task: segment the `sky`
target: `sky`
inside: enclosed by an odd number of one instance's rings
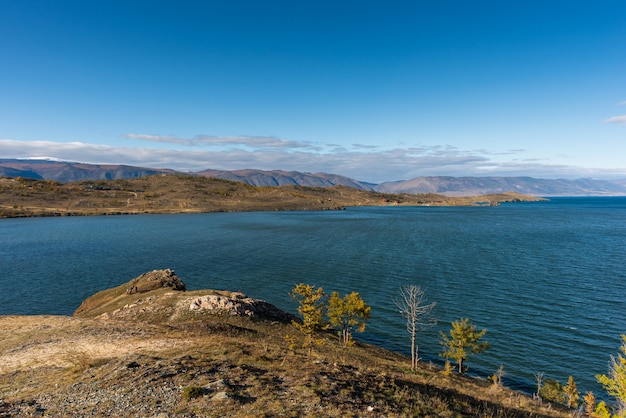
[[[124,164],[187,171],[253,169],[334,173],[373,183],[425,176],[527,176],[545,178],[626,178],[626,1],[618,0],[421,1],[285,0],[162,1],[106,0],[0,0],[0,158],[49,158],[98,164]]]

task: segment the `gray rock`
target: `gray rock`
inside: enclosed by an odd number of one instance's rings
[[[217,393],[211,397],[211,401],[217,401],[226,400],[232,398],[232,394],[231,396],[229,393],[222,391]]]

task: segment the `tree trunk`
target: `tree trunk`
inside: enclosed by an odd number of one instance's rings
[[[416,357],[415,340],[415,335],[413,332],[411,340],[411,370],[414,371],[416,370],[416,365],[417,361]]]
[[[344,328],[342,331],[342,343],[344,347],[347,347],[349,342],[349,334],[348,330]]]
[[[458,367],[459,365],[458,373],[461,374],[463,373],[463,360],[465,359],[461,358],[458,361]]]

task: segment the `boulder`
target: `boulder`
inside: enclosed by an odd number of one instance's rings
[[[182,280],[178,277],[172,269],[165,269],[163,270],[154,270],[150,272],[144,273],[132,280],[129,285],[128,293],[143,293],[162,288],[170,288],[173,290],[182,291],[186,291],[186,287]]]
[[[260,319],[287,322],[298,319],[293,315],[283,311],[271,304],[262,300],[250,298],[240,293],[232,293],[231,296],[217,295],[207,295],[194,298],[190,305],[189,309],[193,311],[205,310],[217,313],[223,313],[235,316],[248,316]]]

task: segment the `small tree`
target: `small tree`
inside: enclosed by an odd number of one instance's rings
[[[571,408],[577,407],[579,403],[580,395],[578,391],[577,386],[575,382],[574,377],[570,375],[567,384],[563,387],[563,391],[566,398],[566,405]]]
[[[585,406],[585,411],[587,415],[592,418],[612,418],[612,417],[605,402],[601,401],[596,404],[596,400],[593,392],[587,392],[583,397],[584,402]],[[615,418],[620,418],[616,415],[614,415]]]
[[[601,400],[597,405],[593,415],[591,416],[594,418],[620,418],[624,416],[625,415],[611,415],[607,406],[605,402]]]
[[[506,374],[505,370],[504,369],[504,365],[500,365],[500,366],[496,372],[489,378],[492,382],[494,386],[498,387],[502,387],[503,385],[503,379]]]
[[[371,307],[365,303],[357,292],[353,292],[341,298],[337,292],[333,292],[329,300],[328,309],[328,315],[330,324],[337,329],[341,342],[344,347],[352,344],[352,330],[355,329],[359,332],[363,332],[366,327],[366,322],[371,316]]]
[[[440,372],[445,376],[451,376],[454,371],[454,367],[450,362],[449,360],[446,360],[443,370]]]
[[[595,412],[596,405],[596,401],[595,396],[592,392],[587,392],[583,397],[584,404],[585,406],[585,410],[586,414],[590,417],[593,417]]]
[[[564,404],[565,402],[565,396],[564,389],[561,383],[556,379],[546,379],[544,384],[539,393],[541,398],[549,402]]]
[[[425,293],[419,286],[411,285],[400,287],[400,299],[393,300],[400,311],[401,316],[406,319],[406,328],[411,336],[411,370],[415,371],[419,360],[419,347],[416,342],[416,336],[417,332],[422,331],[429,327],[435,325],[436,321],[432,314],[433,309],[437,303],[427,303],[425,297]]]
[[[618,358],[611,356],[611,361],[609,365],[609,374],[595,375],[598,382],[602,384],[607,393],[616,399],[616,417],[626,417],[626,357],[626,334],[621,335],[622,343],[620,350],[623,354],[618,353]]]
[[[463,364],[469,354],[479,354],[487,350],[490,346],[489,342],[480,342],[481,338],[488,332],[484,329],[479,332],[474,325],[472,325],[468,318],[463,318],[452,323],[452,328],[449,332],[449,336],[442,332],[440,334],[441,338],[440,343],[445,350],[439,355],[447,359],[452,358],[458,363],[458,372],[463,374]]]
[[[315,342],[315,334],[324,327],[324,316],[326,305],[326,296],[323,291],[322,287],[316,288],[311,285],[301,283],[296,285],[290,294],[291,297],[299,303],[298,311],[303,317],[302,322],[292,321],[293,325],[304,334],[304,339],[303,348],[307,348],[310,357],[312,349]]]
[[[536,379],[537,383],[537,390],[536,395],[539,400],[540,398],[540,394],[542,386],[542,382],[544,374],[543,372],[539,372],[534,375]]]

